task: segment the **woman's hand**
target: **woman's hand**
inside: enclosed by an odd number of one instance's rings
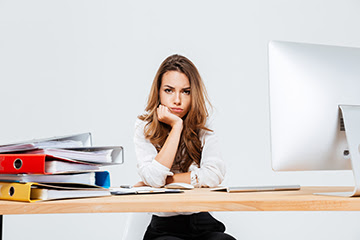
[[[139,182],[133,185],[133,187],[137,187],[148,186],[142,181]]]
[[[167,107],[163,105],[159,105],[159,106],[157,109],[157,116],[159,121],[164,123],[167,124],[173,128],[176,124],[180,125],[181,127],[183,122],[181,118],[172,113],[171,112],[168,107]]]

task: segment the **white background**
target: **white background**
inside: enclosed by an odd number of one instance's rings
[[[60,1],[48,0],[0,0],[0,144],[37,138],[91,131],[94,145],[122,145],[125,149],[125,162],[122,166],[110,168],[113,186],[138,182],[133,142],[133,128],[135,119],[144,109],[152,80],[161,61],[169,55],[175,53],[183,54],[194,62],[202,75],[215,110],[216,130],[220,138],[223,156],[229,168],[225,184],[238,185],[275,184],[328,185],[349,185],[354,182],[349,172],[301,172],[275,173],[271,170],[269,128],[267,57],[267,44],[269,40],[280,40],[360,47],[360,2],[355,0],[332,1],[324,0],[190,1],[174,1],[64,0]],[[215,214],[227,225],[228,231],[239,239],[305,239],[358,239],[360,235],[357,220],[360,216],[358,212],[233,212]],[[127,213],[116,214],[18,215],[4,217],[4,239],[100,239],[120,239]]]

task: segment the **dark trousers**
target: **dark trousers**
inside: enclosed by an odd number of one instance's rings
[[[168,217],[161,217],[153,215],[150,223],[144,236],[143,240],[236,240],[233,237],[225,233],[224,234],[225,228],[224,224],[217,220],[213,217],[207,212],[202,212],[189,215],[180,215]]]

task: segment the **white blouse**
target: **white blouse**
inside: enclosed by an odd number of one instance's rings
[[[219,185],[223,181],[225,174],[225,165],[219,150],[218,140],[216,134],[212,132],[201,130],[200,135],[200,139],[202,143],[203,150],[202,151],[202,156],[199,167],[194,163],[190,166],[189,171],[191,174],[191,184],[196,187],[214,187]],[[155,158],[158,153],[156,149],[149,140],[146,139],[144,135],[144,129],[147,122],[137,119],[135,126],[135,134],[134,138],[138,172],[143,182],[148,185],[154,187],[161,187],[165,185],[167,176],[172,176],[173,174],[179,172],[173,172],[168,168],[156,161]],[[212,127],[207,125],[208,129]]]

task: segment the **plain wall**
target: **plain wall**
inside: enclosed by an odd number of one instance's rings
[[[60,1],[38,0],[0,0],[0,107],[1,111],[0,144],[37,138],[91,131],[94,145],[122,145],[125,149],[125,164],[110,168],[113,186],[138,182],[133,142],[133,128],[136,117],[143,112],[153,77],[162,60],[172,53],[182,54],[190,58],[197,66],[204,80],[214,107],[216,129],[221,141],[221,149],[229,170],[224,184],[238,185],[275,184],[326,185],[351,185],[353,181],[350,172],[288,172],[276,173],[271,170],[269,130],[267,48],[268,40],[279,40],[360,47],[360,33],[358,29],[360,18],[360,2],[355,0],[332,1],[318,0],[196,1],[172,1],[64,0]],[[228,231],[240,239],[301,239],[305,238],[356,239],[360,238],[360,231],[355,223],[360,213],[352,212],[221,212],[215,214],[228,226]],[[120,239],[128,213],[115,213],[111,214],[90,214],[16,215],[4,217],[4,239],[100,239]]]

